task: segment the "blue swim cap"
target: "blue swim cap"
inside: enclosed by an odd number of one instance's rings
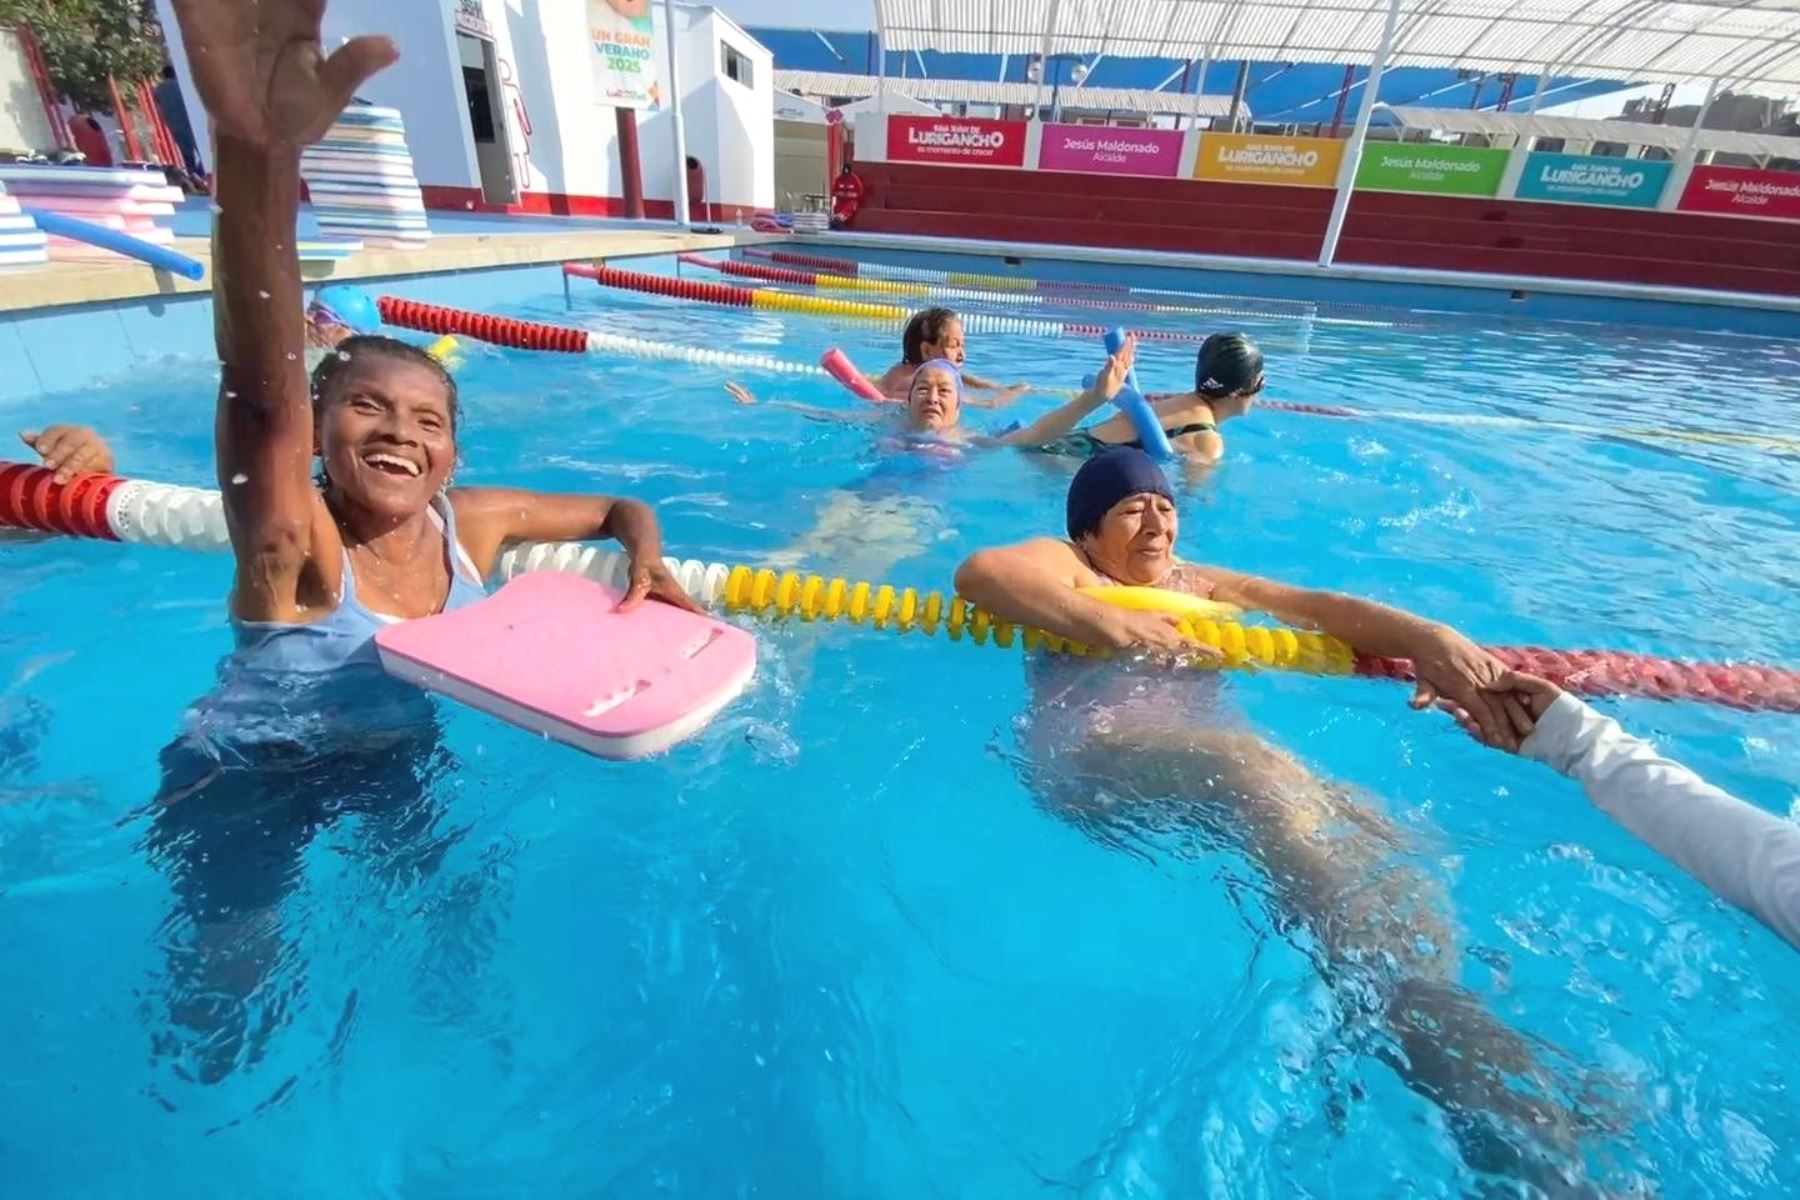
[[[324,310],[338,323],[360,334],[377,333],[383,324],[376,302],[364,289],[350,285],[338,284],[319,289],[314,296],[313,305]]]
[[[955,382],[959,403],[966,398],[965,387],[961,370],[957,365],[946,359],[939,358],[925,362],[917,368],[908,384],[908,396],[909,400],[913,385],[924,371],[931,369],[943,370],[949,373]]]
[[[1097,530],[1102,519],[1113,506],[1134,495],[1153,494],[1173,501],[1174,497],[1165,474],[1152,458],[1141,450],[1130,447],[1114,447],[1089,458],[1077,472],[1069,487],[1066,508],[1066,526],[1070,539],[1078,539]]]

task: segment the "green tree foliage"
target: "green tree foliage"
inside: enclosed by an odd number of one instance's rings
[[[60,95],[85,110],[112,110],[106,82],[110,73],[123,85],[157,77],[166,59],[162,33],[150,0],[0,0],[0,22],[27,26],[37,38],[53,82]]]

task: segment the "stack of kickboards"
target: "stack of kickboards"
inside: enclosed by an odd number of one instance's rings
[[[399,110],[355,104],[344,111],[323,139],[303,152],[302,172],[322,238],[313,244],[358,240],[372,247],[396,249],[422,249],[431,237]]]
[[[174,239],[172,220],[184,193],[157,170],[15,164],[0,164],[0,183],[18,207],[47,211],[97,225],[157,245],[169,245]],[[111,252],[51,235],[46,242],[51,258],[113,258]],[[0,254],[10,248],[0,241]],[[0,210],[17,215],[15,207]]]
[[[48,260],[47,239],[31,217],[22,213],[17,200],[8,194],[4,184],[0,184],[0,268],[44,263]]]

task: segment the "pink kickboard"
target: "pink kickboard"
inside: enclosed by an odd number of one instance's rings
[[[467,608],[383,628],[375,640],[386,672],[521,727],[606,758],[633,759],[656,753],[700,730],[749,683],[756,664],[755,639],[735,626],[652,601],[626,614],[615,610],[621,594],[596,582],[556,572],[522,573],[495,594]]]

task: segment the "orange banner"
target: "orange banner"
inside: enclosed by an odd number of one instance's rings
[[[1344,146],[1340,139],[1269,136],[1252,134],[1205,133],[1200,140],[1194,171],[1195,179],[1217,181],[1325,187],[1335,186]]]

